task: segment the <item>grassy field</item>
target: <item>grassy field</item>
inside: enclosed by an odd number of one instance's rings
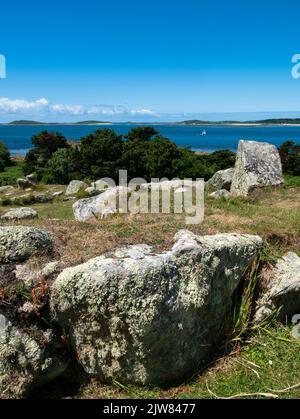
[[[79,386],[76,379],[68,377],[57,381],[43,390],[36,397],[115,398],[224,398],[246,393],[245,397],[267,397],[265,393],[274,398],[300,398],[300,386],[285,390],[300,383],[300,341],[292,340],[289,326],[274,324],[265,329],[261,328],[256,333],[247,335],[244,342],[229,345],[230,350],[223,348],[215,362],[197,374],[194,378],[178,387],[168,389],[127,387],[118,382],[109,387],[92,380]],[[158,252],[171,247],[175,233],[180,229],[187,229],[183,215],[117,215],[107,220],[84,223],[74,222],[72,211],[72,201],[57,200],[52,203],[31,205],[38,211],[40,218],[36,220],[15,223],[43,228],[54,232],[56,242],[54,259],[60,258],[66,266],[76,265],[110,250],[123,245],[142,243],[152,244]],[[264,258],[270,263],[282,256],[287,251],[296,251],[300,256],[300,178],[290,178],[287,183],[287,187],[280,189],[266,189],[255,192],[248,199],[240,198],[216,201],[207,198],[205,209],[205,219],[203,225],[187,227],[198,234],[212,234],[220,232],[251,233],[261,235],[265,242]],[[63,188],[58,185],[46,188],[51,192]],[[9,208],[0,207],[0,215]],[[8,224],[1,221],[1,225]]]

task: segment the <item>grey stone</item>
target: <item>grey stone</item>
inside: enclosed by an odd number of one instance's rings
[[[13,209],[9,211],[3,215],[1,217],[2,220],[16,220],[29,219],[33,219],[38,218],[38,213],[34,210],[30,208],[24,207],[25,208],[21,208]]]
[[[9,191],[14,189],[14,187],[12,186],[3,186],[1,187],[0,188],[0,194],[3,193],[5,193]]]
[[[45,254],[51,251],[53,247],[53,237],[51,233],[34,228],[18,226],[13,226],[11,227],[0,227],[0,263],[7,263],[27,260],[30,257],[34,255],[40,255]]]
[[[284,183],[282,171],[282,166],[280,156],[277,148],[273,144],[251,141],[247,141],[241,140],[239,144],[237,157],[233,179],[232,181],[231,192],[233,196],[247,196],[253,189],[268,186],[280,186]]]
[[[88,185],[82,181],[74,180],[72,181],[71,181],[67,188],[65,195],[68,196],[73,196],[77,194],[81,191],[86,189]]]
[[[22,281],[29,287],[35,286],[41,282],[41,280],[45,279],[47,280],[60,270],[62,266],[60,261],[54,261],[56,262],[51,262],[46,265],[41,269],[34,269],[29,263],[20,265],[16,265],[14,271],[15,277],[18,282]]]
[[[255,259],[263,242],[258,236],[227,234],[199,237],[185,230],[176,234],[176,242],[172,250],[158,255],[148,246],[142,245],[117,250],[114,254],[93,259],[82,265],[64,270],[53,283],[50,300],[53,317],[68,333],[77,358],[87,373],[108,382],[114,380],[142,385],[150,384],[159,385],[176,382],[197,372],[201,361],[214,352],[214,345],[217,344],[222,334],[222,326],[231,304],[234,291]]]
[[[53,197],[52,195],[44,194],[37,194],[39,195],[35,195],[34,198],[35,202],[40,203],[47,203],[53,201]]]
[[[225,190],[220,190],[212,193],[209,195],[210,197],[216,200],[222,199],[230,199],[231,197],[231,193],[227,191],[229,190],[223,189]]]
[[[67,366],[66,362],[58,355],[49,349],[47,343],[47,337],[51,336],[51,333],[45,333],[39,332],[41,342],[29,335],[10,323],[4,316],[0,314],[0,398],[25,398],[29,391],[54,379],[64,372]]]
[[[63,195],[63,191],[58,191],[56,192],[55,192],[51,195],[55,198],[59,197]]]
[[[230,191],[231,186],[235,168],[230,168],[230,169],[218,171],[215,174],[205,185],[206,188],[211,191],[225,190]]]
[[[33,185],[26,179],[21,178],[17,179],[16,183],[17,185],[20,189],[24,189],[24,190],[31,187]]]
[[[77,221],[87,221],[91,219],[96,219],[104,217],[109,211],[109,214],[117,212],[118,208],[118,201],[121,194],[126,200],[131,192],[131,189],[124,187],[114,187],[116,188],[111,188],[104,192],[100,195],[90,198],[84,199],[78,201],[73,204],[73,210],[74,216]]]
[[[300,313],[300,257],[294,253],[287,253],[282,259],[278,261],[272,273],[270,282],[268,285],[268,289],[264,296],[259,300],[256,314],[255,316],[256,322],[261,322],[267,319],[271,314],[277,310],[280,310],[279,319],[286,321],[291,321],[293,316]]]
[[[31,174],[26,176],[26,180],[31,184],[33,185],[37,185],[38,183],[38,179],[36,174],[34,173]]]

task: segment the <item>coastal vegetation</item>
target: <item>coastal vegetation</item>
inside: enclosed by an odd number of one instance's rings
[[[71,144],[61,134],[44,131],[37,135],[32,137],[33,148],[26,155],[24,165],[24,174],[36,173],[39,179],[46,183],[53,184],[61,183],[66,184],[75,179],[89,181],[107,177],[117,180],[119,170],[126,169],[130,178],[140,177],[146,180],[157,178],[203,178],[207,181],[216,171],[233,167],[235,160],[235,154],[228,150],[219,151],[209,154],[197,154],[189,149],[180,148],[174,143],[161,135],[153,127],[139,127],[131,130],[126,136],[119,135],[112,129],[100,129],[85,137],[81,138],[80,142]]]

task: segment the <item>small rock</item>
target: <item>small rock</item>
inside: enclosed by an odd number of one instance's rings
[[[86,189],[88,185],[82,181],[74,180],[72,181],[71,181],[67,188],[65,195],[68,196],[73,196],[77,194],[81,191]]]
[[[255,318],[256,322],[261,322],[268,318],[273,312],[280,309],[279,319],[285,321],[291,321],[293,316],[300,313],[300,258],[297,254],[290,252],[285,255],[282,259],[278,261],[272,273],[270,282],[268,285],[268,290],[259,301]]]
[[[16,220],[29,219],[33,219],[38,218],[38,213],[34,210],[30,208],[24,207],[25,208],[21,208],[13,209],[1,216],[1,220]]]
[[[3,186],[1,187],[0,188],[0,194],[2,193],[9,192],[7,191],[11,190],[15,188],[12,186]]]
[[[59,197],[63,195],[63,191],[56,191],[58,192],[54,192],[52,195],[54,198]]]
[[[212,193],[209,195],[210,197],[216,200],[222,199],[229,199],[231,198],[231,194],[227,190],[223,189],[225,190],[220,190]]]
[[[218,171],[215,174],[207,183],[206,181],[205,187],[209,190],[213,191],[224,190],[230,191],[231,186],[235,168],[230,168],[230,169]]]

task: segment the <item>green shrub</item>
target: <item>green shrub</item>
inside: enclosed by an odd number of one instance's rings
[[[69,148],[70,146],[64,136],[59,133],[55,133],[44,131],[39,134],[32,137],[32,144],[35,146],[27,154],[25,158],[24,167],[24,173],[27,175],[32,173],[36,173],[39,179],[43,179],[42,178],[46,171],[46,167],[48,162],[51,158],[54,153],[59,149],[65,148]]]
[[[298,145],[294,142],[292,141],[288,141],[284,143],[283,143],[279,149],[279,151],[281,158],[284,173],[287,174],[294,176],[300,176],[300,145]]]
[[[0,141],[0,172],[2,172],[4,171],[6,167],[10,166],[12,164],[10,156],[10,154],[6,145],[3,141]]]

